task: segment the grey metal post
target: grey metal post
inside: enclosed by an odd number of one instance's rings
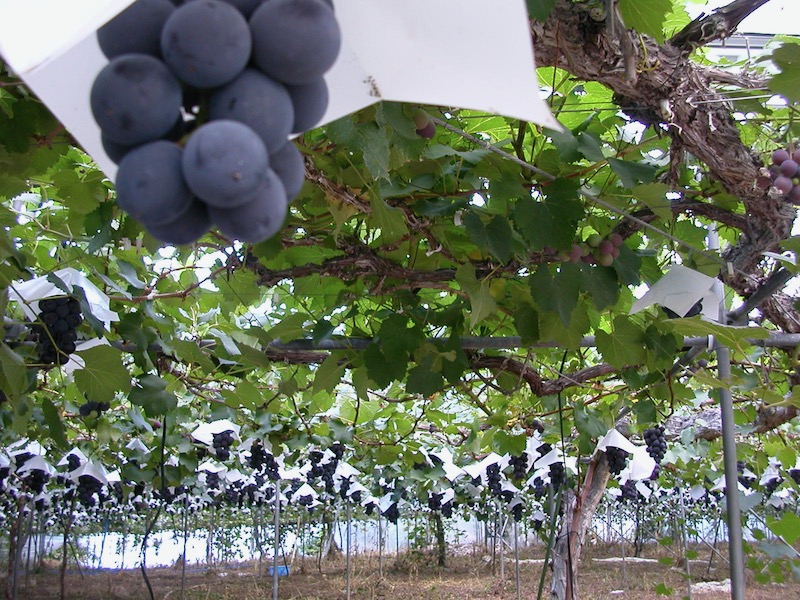
[[[730,564],[731,600],[744,600],[745,595],[743,537],[738,487],[737,455],[732,394],[726,386],[718,389],[722,429],[723,453],[726,486],[725,491],[728,527],[728,539]],[[731,362],[729,349],[714,339],[714,348],[718,365],[718,377],[723,383],[731,381]],[[721,281],[717,280],[715,284],[715,290],[720,301],[719,311],[721,324],[727,325],[728,318],[724,298],[724,291]],[[719,239],[716,229],[712,224],[709,228],[708,244],[710,250],[719,250]]]
[[[273,600],[278,600],[279,585],[278,580],[279,555],[280,517],[280,482],[276,481],[274,485],[274,496],[273,511],[274,515],[273,524],[274,535],[273,570]]]
[[[350,600],[351,596],[351,540],[352,518],[352,505],[349,499],[346,499],[347,509],[346,540],[347,545],[346,556],[346,596],[347,600]]]
[[[521,582],[519,556],[519,546],[518,523],[516,519],[514,519],[513,524],[514,545],[515,567],[516,600],[521,600]]]

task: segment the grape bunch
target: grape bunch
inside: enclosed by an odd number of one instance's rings
[[[97,501],[96,496],[99,498],[102,487],[102,483],[97,479],[90,475],[81,475],[78,480],[77,491],[78,501],[86,508],[90,508],[96,505]]]
[[[208,489],[219,489],[220,483],[221,483],[220,478],[218,473],[206,472],[205,481],[206,479],[206,485]]]
[[[621,448],[611,446],[606,447],[606,452],[610,473],[613,475],[618,475],[625,467],[629,453]]]
[[[796,484],[800,485],[800,469],[789,469],[789,474],[791,478]]]
[[[618,502],[629,502],[634,503],[644,499],[643,495],[638,490],[634,481],[632,480],[627,480],[620,488],[621,493],[618,497]]]
[[[81,465],[81,461],[78,455],[74,454],[69,454],[66,458],[68,471],[72,472],[73,471],[78,469]]]
[[[645,430],[643,436],[646,446],[647,452],[657,464],[660,464],[666,454],[667,446],[665,435],[665,428],[659,425]]]
[[[43,299],[39,301],[39,314],[38,321],[32,325],[32,331],[37,337],[38,342],[37,346],[39,361],[44,364],[53,364],[60,365],[66,363],[69,359],[69,355],[75,352],[77,336],[76,329],[83,321],[79,301],[72,297],[63,296]]]
[[[783,482],[785,480],[781,477],[775,477],[770,479],[763,485],[765,497],[768,498],[772,495]]]
[[[391,524],[396,524],[400,516],[398,505],[395,501],[384,511],[382,512],[382,516],[386,518]]]
[[[49,474],[45,471],[40,469],[32,469],[26,473],[23,479],[29,490],[35,494],[42,494],[45,485],[50,478]]]
[[[446,518],[451,518],[453,514],[453,511],[455,507],[453,501],[449,501],[441,505],[441,514]]]
[[[800,149],[791,152],[785,149],[777,149],[771,155],[772,163],[768,170],[769,175],[764,174],[758,181],[759,186],[765,189],[773,186],[786,196],[792,204],[800,205]]]
[[[536,499],[541,499],[545,497],[547,493],[546,486],[545,482],[543,481],[541,477],[536,477],[533,482],[532,487],[532,491]]]
[[[528,455],[523,453],[517,456],[510,456],[510,464],[512,468],[512,478],[518,481],[524,479],[528,471]]]
[[[564,464],[561,462],[554,462],[549,467],[549,471],[550,483],[554,491],[557,490],[566,482],[566,472]]]
[[[501,483],[500,467],[496,462],[487,467],[486,472],[486,476],[487,486],[493,496],[500,496],[502,490]]]
[[[429,495],[427,503],[429,509],[433,511],[440,511],[442,507],[443,494],[439,493],[433,493]]]
[[[117,204],[156,238],[171,245],[195,242],[214,225],[225,235],[251,244],[270,238],[280,230],[287,214],[289,201],[299,192],[304,180],[304,163],[300,152],[288,140],[289,135],[310,129],[321,119],[328,106],[328,89],[323,77],[338,57],[342,37],[331,3],[325,0],[194,0],[176,5],[168,0],[138,0],[97,31],[98,45],[110,62],[97,74],[90,93],[90,104],[107,156],[119,165],[116,181]]]
[[[79,415],[84,418],[92,416],[96,418],[106,411],[110,409],[110,404],[106,402],[88,401],[79,407]],[[70,458],[78,458],[71,454]]]
[[[611,266],[616,258],[618,258],[620,252],[619,248],[623,243],[623,238],[619,233],[615,232],[604,238],[599,234],[595,233],[588,236],[586,240],[579,244],[575,244],[568,250],[561,253],[560,257],[563,262],[579,263],[580,262],[592,265]]]
[[[214,433],[212,443],[217,459],[224,462],[230,458],[230,447],[234,440],[233,431],[227,430],[222,432]]]
[[[524,509],[524,505],[520,502],[511,507],[511,511],[512,517],[515,522],[519,522],[522,518]]]
[[[745,474],[745,470],[750,470],[750,467],[742,460],[738,460],[737,463],[738,482],[746,489],[751,489],[754,482],[755,482],[755,478],[749,474]]]

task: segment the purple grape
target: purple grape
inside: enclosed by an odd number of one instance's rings
[[[228,119],[242,123],[248,126],[259,135],[269,151],[275,151],[283,147],[287,142],[295,116],[290,93],[284,85],[253,69],[247,69],[233,81],[212,93],[209,104],[209,115],[212,120]]]
[[[796,176],[798,169],[798,163],[790,159],[788,159],[781,163],[780,168],[781,174],[787,177],[792,178]]]
[[[800,149],[796,149],[792,154],[791,159],[800,164]]]
[[[179,118],[182,96],[180,85],[164,64],[152,56],[141,54],[129,54],[115,58],[101,70],[95,79],[90,94],[91,109],[97,124],[110,141],[123,145],[131,146],[158,139],[170,131]]]
[[[193,196],[183,179],[181,167],[182,148],[174,143],[166,141],[156,141],[139,147],[128,153],[120,164],[116,180],[117,202],[120,207],[141,223],[148,225],[163,225],[176,220],[189,209],[193,201]]]
[[[270,166],[280,178],[284,186],[287,197],[290,201],[297,195],[302,187],[305,180],[305,167],[302,155],[295,145],[288,141],[281,149],[269,155]]]
[[[776,178],[773,184],[780,192],[784,194],[788,194],[792,189],[794,184],[791,178],[781,175]]]
[[[228,208],[209,207],[210,218],[223,234],[231,238],[247,243],[258,243],[274,236],[282,228],[288,209],[288,203],[286,193],[279,177],[273,171],[268,169],[265,179],[246,204]]]
[[[147,54],[160,57],[160,36],[163,25],[175,9],[174,5],[167,0],[138,0],[101,27],[97,32],[97,39],[102,52],[107,58],[111,59],[124,54]]]
[[[244,69],[250,57],[252,43],[246,19],[233,5],[217,0],[194,0],[179,7],[165,23],[161,33],[161,49],[165,62],[177,77],[186,84],[200,88],[210,88],[223,85],[237,77]]]
[[[796,205],[800,205],[800,185],[794,185],[788,194],[788,198],[792,203]]]
[[[324,74],[335,62],[341,46],[341,33],[333,10],[321,0],[269,0],[256,9],[250,20],[253,45],[253,59],[256,65],[269,76],[291,85],[300,85],[312,83]]]
[[[773,164],[778,165],[782,164],[782,163],[790,158],[789,152],[784,149],[778,149],[773,152],[771,157]]]
[[[209,121],[192,133],[186,144],[182,158],[183,174],[189,188],[198,197],[210,205],[222,208],[232,207],[246,203],[263,181],[268,168],[268,156],[266,148],[260,138],[250,127],[232,120]]]
[[[195,242],[210,229],[211,225],[207,206],[199,201],[194,201],[186,212],[175,220],[161,225],[146,225],[145,227],[149,233],[162,242],[174,245],[183,245]]]
[[[321,120],[327,109],[329,98],[328,88],[324,79],[320,77],[312,83],[287,87],[294,107],[294,122],[291,133],[300,133],[312,129]]]

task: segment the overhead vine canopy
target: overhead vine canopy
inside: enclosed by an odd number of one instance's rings
[[[294,449],[329,439],[351,442],[365,464],[415,460],[406,450],[431,439],[456,446],[466,454],[521,451],[532,429],[569,437],[574,452],[586,454],[621,415],[633,414],[633,431],[667,419],[677,409],[699,403],[716,381],[704,363],[679,363],[685,337],[715,335],[733,348],[737,362],[732,385],[746,421],[762,432],[786,423],[796,415],[794,354],[750,344],[773,333],[800,333],[800,317],[790,288],[774,289],[794,272],[793,203],[770,183],[771,152],[795,145],[799,94],[797,39],[777,41],[770,61],[728,66],[710,62],[703,46],[731,35],[740,21],[764,1],[742,0],[692,22],[681,0],[622,0],[612,16],[601,1],[528,1],[540,86],[564,131],[556,132],[507,118],[453,107],[423,107],[384,102],[305,134],[295,141],[305,158],[306,181],[280,234],[260,245],[243,245],[214,231],[192,246],[165,249],[116,207],[113,185],[11,71],[4,70],[0,82],[0,280],[8,326],[0,351],[2,442],[29,437],[63,450],[76,444],[111,462],[133,437],[151,437],[156,420],[168,419],[167,451],[179,457],[165,484],[174,485],[193,474],[197,459],[186,453],[185,427],[200,421],[229,417],[251,434]],[[109,343],[77,352],[83,362],[74,370],[40,364],[26,321],[21,302],[8,300],[20,282],[67,268],[76,268],[107,295],[118,318],[104,327],[83,297],[79,341],[103,339]],[[671,319],[656,307],[630,315],[632,302],[676,263],[724,280],[729,309],[767,290],[746,331],[712,324],[699,318]],[[418,135],[413,116],[422,107],[437,125],[432,139]],[[110,404],[99,418],[80,416],[79,407],[88,401]],[[154,458],[135,475],[154,482],[162,477]],[[712,228],[718,232],[722,249],[708,249],[705,239]]]

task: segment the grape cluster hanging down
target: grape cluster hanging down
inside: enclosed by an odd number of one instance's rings
[[[46,298],[39,301],[39,314],[37,322],[33,324],[32,329],[38,340],[37,348],[40,362],[44,364],[53,364],[60,365],[66,363],[69,359],[69,355],[75,352],[77,336],[76,328],[83,322],[80,305],[77,299],[65,296],[63,297]]]
[[[230,447],[234,440],[233,431],[227,430],[222,432],[214,433],[212,443],[217,459],[224,462],[230,458]]]
[[[793,205],[800,205],[800,148],[791,152],[786,149],[777,149],[771,155],[772,163],[768,170],[769,176],[764,171],[764,176],[760,177],[758,183],[764,189],[773,186],[788,198]]]
[[[608,446],[605,451],[606,453],[609,466],[609,470],[612,475],[618,475],[625,468],[629,454],[628,452],[620,448],[612,446]]]
[[[518,481],[524,479],[528,471],[528,458],[527,454],[523,454],[510,457],[510,465],[512,468],[512,478]]]
[[[119,164],[116,182],[117,204],[160,241],[177,245],[194,242],[214,225],[225,235],[252,244],[274,236],[283,225],[291,199],[298,193],[305,177],[302,154],[288,140],[288,135],[308,130],[320,121],[328,106],[328,90],[323,76],[334,63],[341,47],[341,32],[331,4],[325,0],[197,0],[175,4],[167,0],[138,0],[97,31],[98,44],[110,62],[96,76],[89,98],[107,156]]]
[[[655,426],[644,431],[643,436],[646,446],[647,452],[657,464],[660,464],[666,454],[667,446],[665,435],[665,428],[662,426]]]

